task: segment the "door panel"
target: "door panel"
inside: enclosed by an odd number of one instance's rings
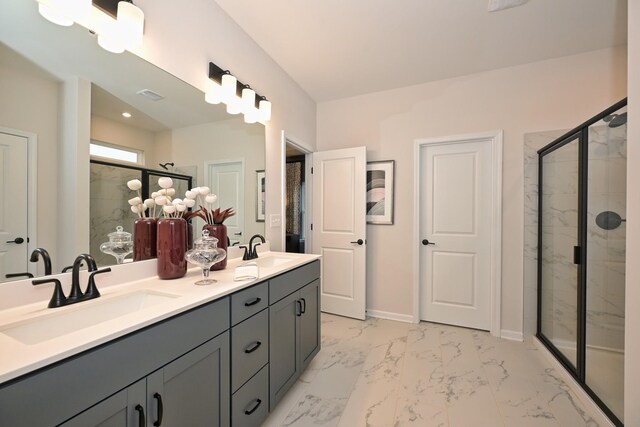
[[[318,306],[319,300],[319,290],[320,282],[317,278],[314,282],[312,282],[301,289],[300,294],[304,307],[304,312],[300,317],[300,348],[302,367],[303,370],[320,348],[320,322]]]
[[[269,324],[270,332],[269,337],[270,341],[269,346],[270,356],[269,360],[270,380],[270,409],[273,409],[296,379],[296,375],[300,369],[300,362],[297,351],[299,338],[299,330],[297,316],[299,293],[295,292],[269,307],[270,320]]]
[[[28,271],[27,220],[27,197],[28,193],[27,180],[27,138],[0,132],[0,199],[2,203],[0,207],[0,282],[14,280],[6,278],[6,274],[15,273],[23,273]],[[23,238],[23,243],[13,243],[16,238]]]
[[[237,242],[241,243],[245,241],[243,238],[244,228],[245,203],[244,202],[244,162],[240,160],[215,163],[211,163],[207,165],[208,175],[208,180],[207,184],[210,188],[212,193],[216,194],[218,198],[214,208],[220,207],[221,210],[233,208],[237,214],[226,219],[224,223],[227,227],[227,234],[232,244]]]
[[[323,256],[322,265],[321,305],[322,311],[360,319],[365,319],[366,255],[366,146],[347,149],[313,153],[313,252]]]
[[[491,329],[491,267],[492,153],[492,139],[488,138],[444,144],[429,144],[422,147],[420,154],[420,238],[424,239],[420,254],[421,298],[421,319],[436,322],[487,330]]]

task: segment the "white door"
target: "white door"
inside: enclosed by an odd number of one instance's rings
[[[365,320],[366,285],[366,147],[353,148],[313,153],[313,253],[322,255],[321,311]]]
[[[243,239],[244,225],[244,163],[241,159],[232,161],[227,161],[211,163],[207,163],[207,177],[206,181],[212,192],[218,196],[217,204],[214,208],[220,207],[222,209],[233,208],[236,214],[225,220],[224,223],[227,227],[227,233],[232,245],[237,242],[241,243],[247,240]]]
[[[487,330],[492,326],[492,214],[493,199],[492,156],[492,138],[482,138],[475,140],[422,145],[420,149],[420,175],[419,179],[420,195],[420,231],[421,249],[419,254],[421,291],[420,311],[422,320]]]
[[[28,271],[27,218],[27,197],[28,193],[27,168],[27,138],[6,133],[0,132],[0,278],[0,282],[14,280],[6,277],[7,274],[16,273],[24,273]],[[24,275],[17,279],[25,279]]]

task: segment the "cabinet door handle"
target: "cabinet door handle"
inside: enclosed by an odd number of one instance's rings
[[[255,399],[253,407],[250,409],[245,409],[245,413],[246,415],[250,415],[256,411],[262,402],[261,399]]]
[[[246,301],[244,305],[247,307],[252,306],[258,304],[261,300],[261,298],[257,297],[254,298]]]
[[[306,312],[306,300],[305,298],[301,298],[302,303],[301,314],[307,313]]]
[[[299,317],[302,315],[302,304],[301,300],[296,300],[296,316]]]
[[[257,341],[245,348],[244,352],[248,354],[253,352],[257,350],[261,345],[261,341]]]
[[[153,425],[158,427],[161,426],[163,418],[163,402],[162,397],[159,393],[155,392],[153,396],[157,401],[158,406],[157,415],[157,420]]]
[[[146,427],[146,420],[144,410],[144,408],[139,404],[135,406],[135,410],[138,411],[138,417],[139,427]]]

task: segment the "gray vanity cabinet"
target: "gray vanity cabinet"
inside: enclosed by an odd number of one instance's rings
[[[229,426],[229,372],[229,334],[225,333],[209,341],[141,380],[85,411],[62,425],[64,427],[149,427],[160,424],[170,426],[190,425],[195,426]]]
[[[67,422],[62,424],[61,427],[85,427],[89,426],[102,427],[140,426],[141,420],[146,417],[146,409],[143,405],[145,400],[146,390],[146,380],[141,380],[101,402],[73,418]]]
[[[269,407],[273,409],[296,380],[307,365],[320,349],[319,274],[319,262],[316,261],[270,281],[270,295],[280,295],[282,287],[296,290],[278,301],[271,304],[269,308],[270,316],[270,379],[269,390],[270,400]],[[279,287],[271,292],[275,286]]]

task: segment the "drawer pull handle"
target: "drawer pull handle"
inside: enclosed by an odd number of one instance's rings
[[[305,298],[301,298],[302,304],[301,314],[307,313],[306,312],[306,300]]]
[[[261,298],[257,297],[247,301],[244,305],[247,307],[252,306],[258,304],[261,300]]]
[[[246,415],[250,415],[256,411],[262,402],[261,399],[255,399],[255,403],[253,407],[250,409],[246,409],[245,412]]]
[[[302,304],[301,300],[296,300],[296,316],[299,317],[301,316],[303,312],[302,311]]]
[[[244,352],[248,354],[255,351],[261,346],[261,342],[259,341],[257,341],[245,348]]]
[[[144,412],[144,408],[139,404],[135,406],[135,410],[138,411],[138,415],[139,427],[145,427],[146,425],[146,420]]]
[[[163,404],[162,397],[159,393],[155,392],[153,396],[157,401],[158,405],[158,409],[157,412],[158,418],[156,422],[155,421],[153,425],[157,427],[161,426],[163,418]]]

